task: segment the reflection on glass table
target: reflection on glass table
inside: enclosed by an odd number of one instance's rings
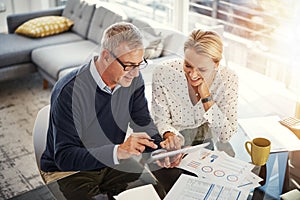
[[[274,153],[271,153],[267,162],[266,165],[259,167],[257,166],[251,171],[263,178],[263,181],[260,182],[261,186],[253,189],[248,198],[257,200],[262,199],[280,199],[280,195],[285,192],[289,191],[288,184],[288,172],[286,172],[286,168],[288,157],[288,152],[278,152]],[[239,128],[237,133],[233,137],[229,143],[225,143],[215,142],[210,136],[212,136],[205,131],[205,137],[188,140],[185,142],[190,145],[193,144],[193,145],[205,142],[210,142],[210,144],[207,148],[211,150],[217,150],[226,152],[228,155],[247,162],[250,162],[250,157],[244,148],[244,143],[249,139],[242,130]],[[52,182],[36,189],[15,197],[13,199],[56,199],[66,199],[61,189],[61,183],[63,182],[71,185],[74,179],[74,175],[71,175],[60,180]],[[101,200],[112,199],[112,197],[108,195],[104,194],[99,194],[91,199],[99,199]],[[196,129],[180,131],[183,135],[188,134],[192,135],[203,130]],[[80,194],[84,194],[86,192],[84,191],[76,191]],[[79,194],[78,199],[82,199]],[[172,187],[172,183],[170,187]]]

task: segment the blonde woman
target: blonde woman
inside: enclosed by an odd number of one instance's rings
[[[219,35],[211,31],[193,30],[184,44],[184,60],[176,59],[167,61],[155,69],[153,76],[152,95],[152,112],[154,120],[162,137],[166,140],[170,141],[167,148],[179,148],[185,141],[185,145],[191,145],[202,142],[208,138],[212,138],[216,141],[223,143],[228,142],[237,129],[237,110],[238,88],[238,77],[233,71],[226,67],[220,65],[223,51],[223,45],[222,40]],[[183,132],[188,129],[191,131]]]

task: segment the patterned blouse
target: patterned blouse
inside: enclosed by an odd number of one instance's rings
[[[190,129],[198,127],[207,122],[215,139],[216,137],[221,142],[228,142],[237,129],[237,114],[238,92],[238,77],[233,71],[226,67],[219,66],[217,73],[210,88],[210,92],[213,100],[215,103],[205,112],[202,102],[198,101],[194,106],[191,100],[188,91],[188,83],[183,70],[183,60],[179,59],[174,59],[163,62],[160,66],[157,66],[153,74],[152,93],[152,112],[155,124],[156,124],[161,135],[168,131],[170,131],[180,136],[183,136],[178,132],[185,129]]]

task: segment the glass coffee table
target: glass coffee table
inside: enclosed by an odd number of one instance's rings
[[[260,176],[260,177],[264,179],[261,183],[260,181],[261,186],[253,189],[249,194],[248,199],[259,200],[280,199],[280,195],[290,190],[289,185],[289,172],[287,167],[288,159],[288,152],[286,151],[281,152],[271,153],[267,162],[266,165],[260,167],[256,167],[251,171]],[[247,153],[244,147],[244,142],[250,139],[245,134],[240,127],[237,132],[230,141],[229,143],[225,144],[219,144],[221,143],[214,144],[214,148],[219,150],[224,151],[229,155],[241,160],[248,162],[250,162],[250,157]],[[42,186],[12,198],[13,200],[24,199],[33,200],[37,199],[39,200],[43,199],[48,200],[56,199],[58,200],[62,200],[66,199],[60,189],[59,180]],[[100,194],[92,198],[94,199],[105,200],[113,198],[103,194]],[[64,181],[69,180],[71,185],[73,175],[67,177],[63,177]]]

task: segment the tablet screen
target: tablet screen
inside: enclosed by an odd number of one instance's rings
[[[164,159],[162,158],[174,156],[181,153],[184,154],[193,152],[205,147],[209,145],[210,143],[208,142],[206,143],[200,144],[198,145],[185,147],[181,149],[170,151],[165,150],[167,149],[159,149],[155,151],[152,152],[150,157],[147,161],[147,163],[149,163],[153,162],[157,160]]]

